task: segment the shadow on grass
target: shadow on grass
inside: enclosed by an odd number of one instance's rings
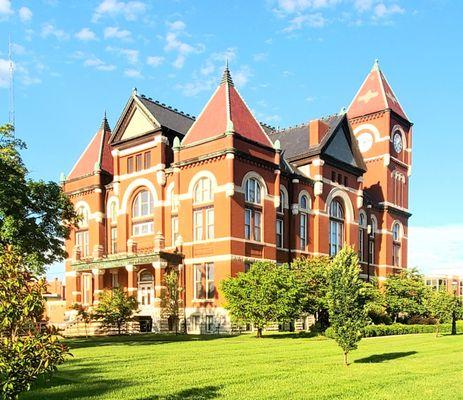
[[[99,369],[95,368],[83,367],[79,365],[78,368],[73,368],[65,372],[60,370],[50,377],[41,377],[33,386],[31,391],[24,394],[19,398],[22,400],[43,400],[41,399],[54,400],[92,398],[103,396],[105,393],[126,387],[130,385],[129,381],[118,379],[102,379],[98,375]],[[90,379],[94,374],[95,378]]]
[[[177,342],[208,341],[217,339],[230,338],[235,337],[231,335],[189,335],[181,334],[177,335],[173,334],[159,334],[142,334],[128,335],[114,336],[96,337],[82,338],[66,339],[66,343],[71,349],[85,348],[98,346],[121,345],[127,346],[136,345],[136,346],[143,345],[163,344]]]
[[[205,400],[214,399],[218,397],[221,386],[204,386],[206,387],[190,388],[186,389],[175,393],[163,396],[159,396],[145,397],[138,400]]]
[[[392,360],[409,356],[413,355],[418,353],[415,351],[409,351],[407,352],[393,352],[389,353],[377,354],[367,357],[359,359],[354,361],[354,363],[380,363],[386,361]]]
[[[319,336],[323,336],[316,332],[301,332],[293,333],[283,332],[279,332],[281,333],[276,333],[268,334],[264,333],[262,337],[264,339],[268,338],[269,339],[296,339],[311,338]]]

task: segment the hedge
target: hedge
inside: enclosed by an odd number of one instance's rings
[[[363,330],[363,337],[389,336],[392,335],[415,334],[424,333],[434,333],[436,330],[436,325],[417,325],[419,324],[411,325],[400,324],[387,325],[379,324],[381,325],[368,325]],[[440,332],[447,333],[451,333],[451,324],[443,324],[439,328]],[[334,338],[333,327],[328,327],[325,332],[325,336],[329,338]],[[457,333],[463,333],[463,321],[457,321]]]

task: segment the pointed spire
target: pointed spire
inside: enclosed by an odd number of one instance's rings
[[[107,118],[106,110],[104,111],[104,115],[100,128],[100,130],[104,130],[106,132],[111,131]]]
[[[228,66],[228,58],[226,61],[226,66],[224,70],[220,84],[228,83],[230,86],[234,86],[234,85]]]
[[[379,65],[379,60],[380,59],[376,58],[373,65],[372,70],[373,71],[378,71],[380,70]]]

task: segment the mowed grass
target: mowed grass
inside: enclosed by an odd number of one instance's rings
[[[436,337],[432,334],[411,335],[363,339],[358,349],[350,354],[351,366],[342,366],[342,353],[334,341],[320,337],[310,338],[287,334],[266,335],[262,340],[249,335],[233,337],[195,337],[157,335],[69,340],[72,356],[49,381],[43,381],[20,399],[42,399],[53,400],[76,399],[158,400],[227,399],[392,399],[463,399],[463,335]]]

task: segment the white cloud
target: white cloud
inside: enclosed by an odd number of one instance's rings
[[[69,36],[66,32],[61,29],[56,28],[53,24],[49,23],[47,23],[42,26],[41,36],[44,38],[47,38],[51,36],[52,36],[59,40],[65,40],[69,38]]]
[[[142,75],[140,71],[135,69],[126,69],[124,72],[124,73],[127,77],[134,78],[142,78]]]
[[[156,67],[160,65],[164,62],[165,58],[161,56],[148,56],[146,60],[146,63],[151,66]]]
[[[191,81],[184,84],[176,84],[176,88],[180,89],[185,96],[189,97],[193,97],[197,95],[202,92],[208,91],[208,92],[212,91],[217,84],[217,80],[214,76],[213,78],[205,79],[204,78],[200,79],[195,79]]]
[[[116,65],[106,63],[100,59],[96,57],[92,56],[93,57],[87,58],[84,62],[84,66],[94,68],[100,71],[112,71],[116,69]]]
[[[389,6],[387,6],[383,3],[378,3],[374,8],[374,16],[378,18],[385,18],[395,14],[402,14],[406,11],[398,5],[397,4],[393,4]]]
[[[0,15],[7,16],[8,16],[14,13],[11,7],[11,1],[9,0],[0,0]]]
[[[246,66],[242,66],[242,67],[237,70],[237,71],[232,73],[232,77],[234,84],[238,87],[244,87],[247,83],[249,79],[252,75],[250,68]]]
[[[315,13],[311,14],[305,14],[299,15],[291,19],[289,25],[282,30],[287,33],[302,29],[303,27],[308,26],[314,28],[320,28],[325,26],[327,22],[326,18],[320,13]]]
[[[176,68],[178,69],[182,68],[185,62],[188,55],[194,53],[200,53],[204,51],[204,46],[200,44],[194,46],[187,43],[181,40],[179,36],[181,32],[175,31],[169,31],[165,37],[166,43],[164,48],[166,52],[175,51],[177,54],[176,58],[172,64]]]
[[[6,59],[1,59],[0,57],[0,88],[7,88],[9,85],[9,71],[10,65],[8,60]]]
[[[180,20],[179,20],[172,22],[173,23],[167,22],[169,29],[169,30],[178,31],[183,30],[186,28],[186,24],[182,21]]]
[[[80,40],[83,41],[90,41],[95,40],[97,39],[96,35],[93,31],[86,27],[85,27],[75,34],[75,37]]]
[[[146,4],[140,1],[128,1],[108,0],[104,0],[99,4],[94,13],[92,19],[93,22],[97,22],[105,15],[113,17],[122,16],[128,21],[133,21],[135,20],[146,11]]]
[[[21,55],[26,53],[26,51],[25,47],[21,45],[16,43],[12,43],[12,53],[17,55]]]
[[[108,46],[106,49],[107,51],[115,53],[126,58],[128,63],[133,64],[134,64],[138,63],[139,53],[139,51],[134,49],[120,48]]]
[[[448,226],[426,227],[410,227],[408,235],[409,251],[409,267],[418,267],[420,271],[427,274],[452,274],[463,275],[463,247],[462,243],[463,231],[463,225],[450,225]]]
[[[18,12],[20,19],[23,22],[27,22],[31,20],[33,15],[32,11],[27,7],[24,6],[20,8]]]
[[[118,27],[106,27],[104,31],[104,37],[108,39],[109,38],[125,39],[129,39],[131,36],[131,32],[127,30],[123,29],[119,29]]]
[[[253,55],[253,60],[257,62],[265,60],[267,57],[268,56],[267,53],[257,53]]]

